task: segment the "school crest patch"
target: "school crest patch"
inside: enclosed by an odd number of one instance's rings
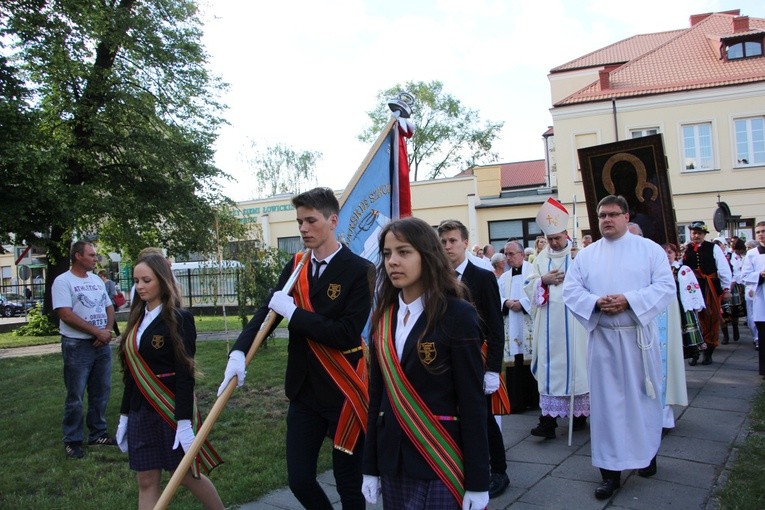
[[[419,358],[426,364],[430,364],[435,360],[437,356],[437,352],[435,346],[435,342],[420,342],[418,349]]]
[[[152,343],[151,341],[152,346],[156,349],[161,349],[164,345],[164,337],[161,335],[154,335],[152,338]]]
[[[333,300],[337,299],[340,295],[341,291],[341,285],[338,283],[330,283],[328,287],[327,294],[328,297]]]

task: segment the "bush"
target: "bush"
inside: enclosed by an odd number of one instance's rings
[[[38,303],[34,308],[30,309],[27,315],[27,323],[24,325],[16,329],[13,333],[17,336],[48,336],[58,334],[58,329],[54,323],[50,320],[48,316],[42,313],[41,305]]]

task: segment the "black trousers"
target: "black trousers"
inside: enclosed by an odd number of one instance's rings
[[[309,510],[332,510],[332,506],[327,496],[317,481],[317,462],[320,449],[327,436],[332,441],[341,409],[321,409],[302,401],[292,401],[289,406],[287,418],[287,462],[289,487],[300,503]],[[352,456],[333,448],[333,469],[337,490],[341,498],[342,508],[346,510],[364,510],[366,503],[361,491],[363,446],[364,440],[363,434],[359,439]]]
[[[765,321],[755,321],[755,325],[757,329],[759,346],[758,352],[759,366],[759,375],[765,376]]]
[[[505,473],[507,470],[506,453],[504,445],[503,438],[499,425],[491,411],[491,397],[489,394],[486,399],[487,401],[487,425],[491,473]]]

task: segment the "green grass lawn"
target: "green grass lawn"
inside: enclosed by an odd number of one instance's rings
[[[750,424],[750,433],[743,446],[739,449],[737,457],[727,482],[719,494],[721,509],[752,510],[762,510],[765,506],[765,484],[761,483],[765,476],[765,394],[761,388],[759,394],[754,400],[752,410],[749,416]]]
[[[80,510],[131,509],[137,507],[137,487],[134,473],[129,470],[127,456],[114,447],[86,447],[85,459],[69,460],[65,458],[61,436],[61,424],[64,396],[60,353],[44,356],[0,359],[0,393],[3,409],[0,415],[0,447],[4,453],[5,471],[0,479],[0,508],[49,510],[67,508]],[[283,376],[286,364],[286,340],[274,339],[267,348],[258,352],[249,367],[246,384],[235,391],[212,431],[210,439],[225,462],[210,474],[227,508],[252,501],[275,489],[286,486],[285,438],[287,401],[283,391]],[[197,362],[205,375],[198,380],[197,395],[203,417],[212,406],[226,364],[227,354],[225,342],[212,341],[198,343]],[[112,393],[107,414],[110,434],[115,432],[123,386],[119,365],[115,363],[112,378]],[[198,502],[181,486],[173,501],[171,509],[198,509]],[[320,473],[330,468],[330,444],[327,440],[318,465]],[[166,473],[163,483],[170,479]]]

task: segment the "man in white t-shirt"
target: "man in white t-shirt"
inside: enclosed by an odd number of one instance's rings
[[[71,251],[71,269],[56,278],[52,287],[52,304],[59,317],[66,393],[62,426],[66,458],[83,458],[82,442],[84,438],[83,419],[83,398],[87,387],[88,394],[88,408],[86,420],[89,431],[88,445],[117,445],[107,431],[106,409],[110,393],[112,357],[110,345],[111,332],[115,318],[112,304],[102,280],[92,272],[96,267],[97,260],[95,248],[90,242],[78,241],[73,244]]]

